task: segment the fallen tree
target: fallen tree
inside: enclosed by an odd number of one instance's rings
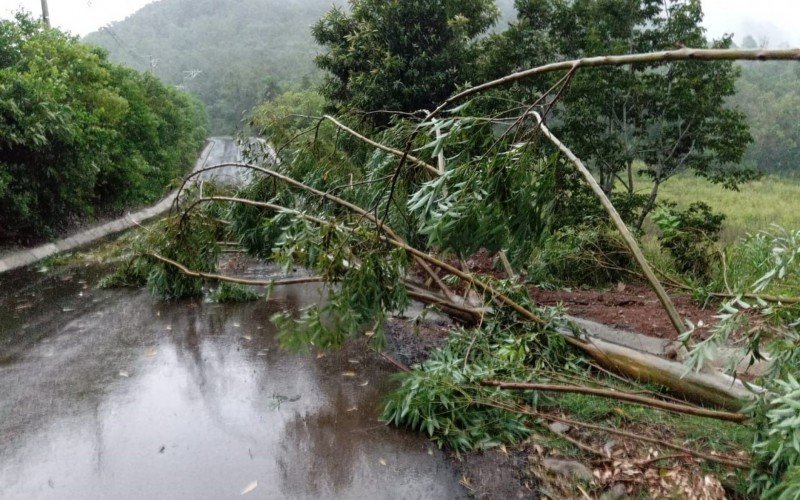
[[[569,323],[557,309],[539,307],[530,299],[526,287],[516,280],[473,274],[458,261],[481,247],[502,253],[507,269],[525,259],[546,228],[546,208],[553,195],[549,176],[556,161],[567,161],[579,171],[619,231],[636,264],[655,291],[676,331],[685,334],[686,326],[618,213],[583,162],[548,129],[544,118],[578,68],[622,64],[670,62],[683,60],[800,59],[800,50],[766,51],[687,50],[589,59],[534,68],[470,89],[452,97],[420,122],[402,122],[371,139],[334,117],[322,116],[313,138],[297,133],[297,143],[287,148],[276,165],[269,156],[262,165],[234,164],[264,175],[236,195],[199,196],[185,182],[183,190],[184,207],[167,231],[190,232],[196,210],[226,221],[226,240],[237,239],[254,255],[269,257],[287,266],[303,266],[330,285],[327,303],[307,308],[299,319],[284,314],[273,318],[289,343],[334,346],[369,329],[379,342],[387,315],[406,308],[410,299],[418,300],[456,318],[466,329],[454,342],[448,368],[423,368],[416,389],[404,386],[405,402],[386,406],[390,420],[437,433],[432,414],[419,410],[412,416],[408,409],[419,388],[444,372],[451,382],[434,390],[446,408],[451,394],[466,398],[465,408],[478,403],[483,390],[506,398],[491,411],[516,411],[508,387],[533,395],[565,387],[542,382],[544,367],[588,376],[575,360],[589,358],[632,381],[650,383],[700,405],[670,403],[657,397],[633,397],[622,392],[570,388],[571,390],[671,411],[746,423],[744,407],[769,395],[763,390],[719,373],[695,372],[680,364],[600,340]],[[542,114],[529,105],[514,106],[519,115],[468,116],[468,105],[450,109],[454,102],[509,82],[557,69],[570,71],[549,97],[541,95]],[[154,249],[136,256],[144,265],[167,266],[192,279],[227,280],[223,275],[187,266],[174,256],[197,249],[176,247],[178,239],[161,236],[160,242],[171,250],[170,257]],[[444,442],[457,446],[474,446],[484,441],[465,427]],[[526,434],[519,420],[510,421],[501,438],[512,439]],[[470,370],[479,349],[484,367],[475,374]],[[213,268],[215,255],[209,252],[202,267]],[[438,169],[421,159],[426,155],[438,159]],[[342,147],[340,131],[353,141]],[[479,421],[490,427],[495,415]],[[542,136],[556,149],[542,147]],[[511,124],[498,134],[497,123]],[[728,460],[728,464],[742,466],[742,460]],[[451,152],[445,167],[443,151]],[[451,425],[468,425],[460,420]]]

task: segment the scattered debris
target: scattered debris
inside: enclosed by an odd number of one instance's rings
[[[241,492],[240,495],[245,495],[255,490],[258,486],[258,481],[253,481],[247,485]]]
[[[573,460],[546,458],[542,462],[543,467],[551,472],[561,476],[570,478],[587,483],[592,482],[593,478],[592,472],[587,466],[577,461]]]

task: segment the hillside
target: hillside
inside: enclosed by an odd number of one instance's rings
[[[277,86],[300,85],[314,80],[317,74],[313,59],[320,49],[313,42],[309,28],[333,5],[346,5],[345,0],[161,0],[148,5],[124,20],[86,36],[85,41],[108,49],[111,60],[125,64],[139,70],[151,70],[165,82],[183,86],[206,102],[213,133],[232,133],[246,112],[276,91]],[[514,12],[513,0],[499,0],[497,4],[501,12],[498,28],[504,28]]]
[[[313,58],[318,50],[311,39],[309,27],[332,5],[331,0],[162,0],[148,5],[126,19],[85,37],[85,41],[103,47],[109,51],[110,59],[140,70],[152,69],[165,82],[184,87],[201,98],[207,105],[213,133],[229,133],[233,131],[244,113],[266,97],[276,84],[299,84],[315,75]]]

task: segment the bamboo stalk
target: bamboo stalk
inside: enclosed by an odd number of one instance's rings
[[[542,391],[547,392],[576,393],[590,395],[622,401],[679,413],[699,416],[739,423],[745,422],[748,418],[745,414],[712,410],[704,408],[664,401],[627,392],[605,389],[567,385],[544,384],[494,380],[480,381],[480,385],[504,389]]]
[[[685,326],[674,304],[657,278],[635,239],[613,205],[597,182],[592,174],[579,158],[566,146],[554,136],[543,122],[540,115],[536,112],[532,112],[543,135],[555,145],[576,167],[583,176],[595,194],[598,198],[622,237],[626,245],[644,274],[647,280],[655,292],[659,300],[666,311],[673,326],[679,334],[685,332]]]
[[[325,282],[324,278],[320,276],[281,279],[277,280],[256,280],[240,278],[192,270],[173,260],[154,253],[148,253],[147,255],[172,266],[176,268],[184,274],[188,276],[218,281],[255,286],[271,286],[290,285]]]
[[[559,331],[570,344],[582,350],[606,368],[625,375],[636,381],[658,385],[691,401],[703,404],[710,404],[737,413],[764,390],[755,384],[745,386],[741,381],[717,371],[707,372],[693,372],[681,363],[664,359],[654,355],[645,353],[596,338],[579,339],[566,330]]]
[[[575,68],[607,66],[618,66],[634,64],[697,60],[724,60],[728,61],[737,60],[800,60],[800,48],[771,50],[763,49],[747,50],[682,48],[677,50],[646,53],[591,57],[548,64],[510,74],[500,78],[469,88],[450,97],[426,117],[423,121],[427,121],[452,104],[465,98],[492,88],[541,74]]]
[[[401,151],[390,147],[372,140],[355,131],[338,121],[330,115],[324,115],[323,118],[333,123],[335,126],[366,143],[371,145],[376,148],[399,157],[401,157],[405,154]],[[427,170],[433,175],[438,176],[442,174],[439,169],[416,157],[409,154],[407,156],[409,161]],[[440,167],[443,160],[443,156],[440,160]]]

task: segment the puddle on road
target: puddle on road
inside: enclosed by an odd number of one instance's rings
[[[438,451],[418,435],[383,426],[377,419],[381,398],[390,387],[391,368],[362,349],[300,355],[280,350],[268,317],[281,309],[295,309],[318,299],[316,286],[279,289],[271,301],[234,305],[208,304],[200,301],[156,302],[144,291],[84,289],[83,280],[94,281],[97,273],[90,270],[74,271],[67,281],[60,275],[45,278],[27,270],[0,277],[0,492],[1,498],[239,498],[244,490],[246,498],[448,498],[465,496],[454,472]]]

